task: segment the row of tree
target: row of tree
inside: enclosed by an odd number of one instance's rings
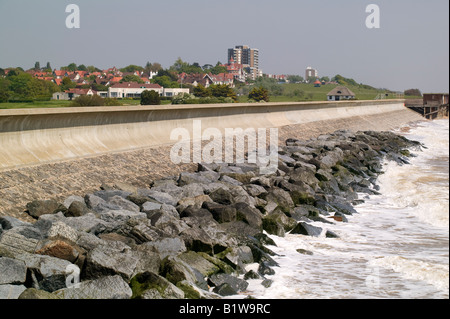
[[[54,83],[50,81],[40,80],[27,73],[16,70],[11,70],[6,77],[0,77],[0,102],[17,101],[49,100],[54,92],[60,91],[60,88]]]

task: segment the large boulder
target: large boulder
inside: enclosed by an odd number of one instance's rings
[[[28,270],[30,283],[33,287],[50,292],[52,292],[66,287],[66,278],[69,266],[76,267],[68,261],[49,256],[30,254],[24,254],[16,257],[16,259],[21,260],[25,263]]]
[[[26,267],[25,262],[5,257],[0,257],[0,285],[11,284],[21,284],[25,283],[26,277],[27,268]]]
[[[174,285],[169,281],[163,277],[151,272],[145,272],[135,276],[131,279],[130,284],[132,291],[132,298],[141,299],[184,299],[184,292]]]
[[[26,208],[29,215],[37,219],[38,218],[42,215],[48,214],[52,214],[56,213],[60,211],[65,211],[66,209],[63,205],[54,200],[34,200],[34,201],[27,203]]]
[[[105,276],[111,276],[118,275],[122,276],[125,280],[129,280],[133,274],[138,264],[138,257],[130,249],[125,247],[121,249],[109,246],[100,246],[88,252],[83,275],[88,279],[93,279]]]
[[[107,276],[92,280],[84,281],[78,284],[73,287],[60,289],[54,292],[56,296],[62,299],[130,299],[132,296],[132,290],[124,279],[118,275],[113,276]]]

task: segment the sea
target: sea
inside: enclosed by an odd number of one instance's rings
[[[420,141],[426,147],[419,151],[411,151],[415,155],[409,165],[399,165],[394,162],[384,162],[384,172],[378,179],[379,195],[358,194],[365,202],[354,207],[358,213],[348,217],[348,222],[336,222],[332,224],[317,222],[310,223],[323,228],[322,236],[316,237],[288,234],[284,237],[270,236],[277,245],[267,246],[278,255],[273,257],[280,267],[273,267],[275,274],[265,276],[273,282],[270,287],[264,288],[258,279],[249,280],[249,286],[246,292],[237,298],[250,295],[259,299],[449,299],[449,120],[439,120],[418,122],[394,131],[409,139]],[[326,238],[324,234],[327,229],[339,235],[339,238]],[[251,264],[247,268],[257,270],[257,264]]]

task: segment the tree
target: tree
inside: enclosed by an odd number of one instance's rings
[[[68,65],[67,68],[68,71],[76,71],[77,69],[77,65],[74,63],[72,63]]]
[[[203,85],[199,84],[193,89],[193,94],[197,97],[209,97],[211,96],[211,92],[206,88]]]
[[[105,102],[103,98],[97,95],[91,95],[93,96],[85,95],[80,95],[79,97],[75,98],[71,104],[73,105],[71,106],[103,106]]]
[[[83,64],[82,64],[78,66],[77,69],[77,70],[82,71],[88,71],[87,67]]]
[[[1,78],[0,79],[0,103],[4,102],[8,102],[9,96],[10,98],[11,92],[9,91],[9,87],[10,83],[9,80]]]
[[[41,70],[40,69],[40,62],[35,62],[34,70],[37,71]]]
[[[122,72],[131,72],[140,71],[144,71],[144,68],[140,66],[134,65],[129,65],[119,70]]]
[[[304,78],[302,76],[298,75],[288,75],[287,78],[288,81],[292,83],[300,83],[304,81]]]
[[[418,89],[407,89],[409,90],[405,90],[404,93],[405,96],[422,96],[422,94],[420,90]]]
[[[157,76],[152,79],[151,82],[159,85],[165,88],[175,88],[179,87],[179,84],[176,82],[171,80],[171,78],[165,75],[163,76]]]
[[[208,88],[211,93],[212,96],[217,97],[222,97],[226,98],[227,97],[231,98],[235,101],[237,101],[237,96],[233,89],[229,86],[225,84],[219,84],[217,85],[213,84]]]
[[[127,82],[131,82],[144,83],[144,82],[139,76],[135,75],[128,75],[124,76],[120,82],[120,83]]]
[[[161,103],[160,97],[159,93],[153,90],[144,90],[141,94],[141,100],[140,104],[143,105],[160,105]]]
[[[256,88],[255,86],[249,93],[248,98],[250,99],[258,102],[263,101],[269,102],[269,94],[268,90],[262,87]]]
[[[49,61],[48,63],[47,61],[46,68],[47,72],[49,69],[51,73],[52,69]]]
[[[71,88],[75,88],[76,87],[76,83],[72,82],[70,78],[66,77],[65,76],[62,80],[61,86],[61,90],[63,91],[67,90]]]

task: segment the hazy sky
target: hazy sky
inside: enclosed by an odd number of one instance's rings
[[[304,75],[305,67],[311,66],[319,70],[319,76],[340,74],[366,84],[402,91],[411,88],[418,88],[425,92],[449,92],[449,0],[226,0],[46,0],[0,0],[0,68],[21,66],[25,69],[32,68],[37,60],[43,67],[49,61],[54,69],[72,62],[104,68],[115,66],[119,68],[131,64],[144,66],[147,61],[160,63],[167,68],[179,57],[190,63],[214,64],[218,61],[227,62],[227,49],[243,43],[260,50],[260,67],[264,73]],[[373,3],[380,7],[380,29],[368,29],[365,24],[366,16],[366,6]],[[80,11],[80,29],[67,29],[65,22],[68,15],[65,11],[67,4],[78,4]]]

